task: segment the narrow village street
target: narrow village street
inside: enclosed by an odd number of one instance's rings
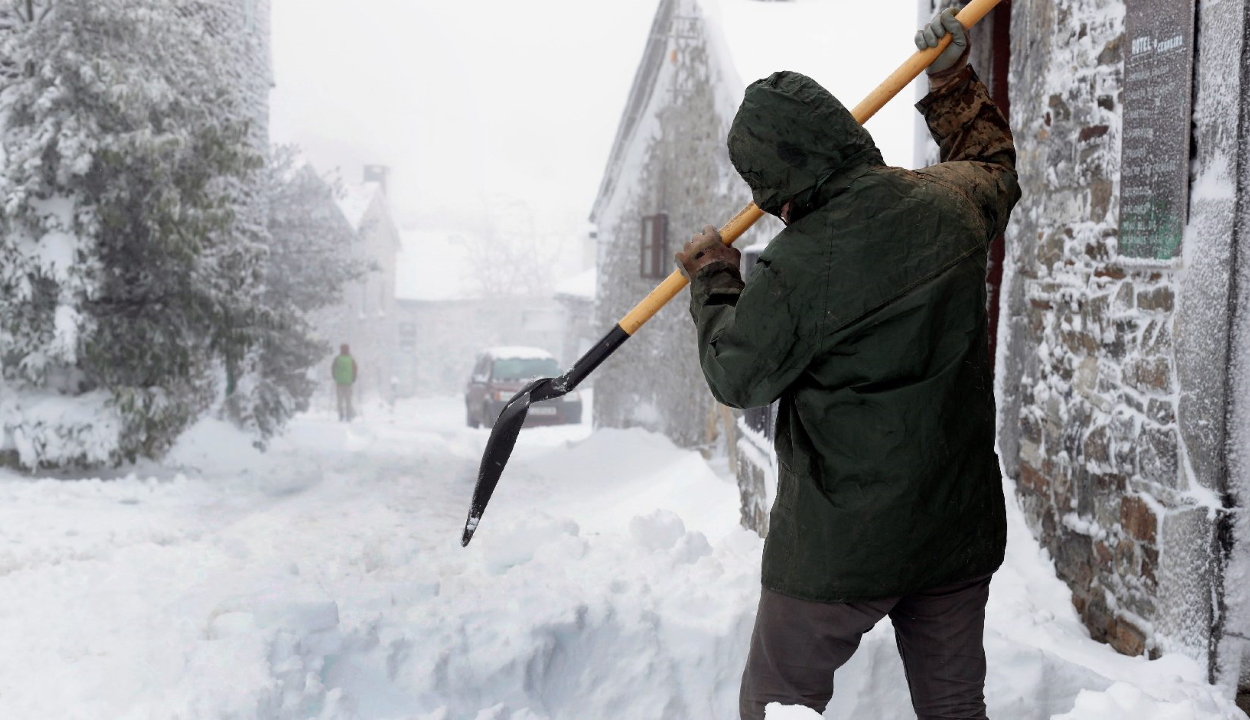
[[[459,398],[366,407],[363,419],[346,426],[321,413],[302,417],[264,454],[227,425],[207,420],[186,436],[166,461],[111,480],[66,481],[0,477],[0,718],[265,718],[476,720],[730,718],[735,716],[737,686],[757,598],[761,540],[737,527],[737,490],[726,469],[644,430],[592,430],[588,425],[527,429],[472,545],[460,548],[460,532],[487,431],[465,428]],[[1128,658],[1089,640],[1052,569],[1027,531],[1009,492],[1011,527],[1007,564],[993,580],[987,636],[990,716],[1004,718],[1233,718],[1239,711],[1201,680],[1205,669],[1182,657]],[[837,677],[838,691],[827,718],[912,718],[889,624],[884,622],[865,638],[860,652]]]

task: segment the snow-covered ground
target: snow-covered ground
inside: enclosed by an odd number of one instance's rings
[[[587,426],[527,429],[470,548],[458,544],[486,431],[465,429],[458,399],[401,403],[392,414],[376,409],[351,426],[315,414],[300,420],[263,456],[227,426],[209,421],[196,427],[165,464],[112,480],[32,480],[0,474],[0,717],[6,720],[264,718],[475,720],[735,718],[738,682],[758,592],[759,539],[737,527],[737,491],[724,468],[644,431],[591,430]],[[1243,717],[1191,660],[1125,658],[1089,640],[1045,558],[1012,506],[1008,562],[993,580],[986,641],[991,663],[987,691],[992,718],[1191,720]],[[913,717],[887,621],[866,637],[857,656],[839,674],[829,717],[883,720]],[[793,708],[772,716],[811,717]]]

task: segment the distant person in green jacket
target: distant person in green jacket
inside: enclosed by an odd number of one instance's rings
[[[985,718],[983,629],[990,577],[1003,561],[1006,537],[1005,506],[995,442],[995,409],[988,339],[986,275],[989,243],[1003,231],[1019,195],[1013,140],[1006,121],[967,62],[968,36],[950,11],[921,28],[915,44],[926,49],[950,32],[953,42],[929,68],[930,94],[918,104],[940,149],[942,163],[915,172],[886,166],[871,137],[830,93],[806,76],[783,71],[750,85],[728,135],[729,158],[750,187],[756,204],[788,225],[763,251],[747,282],[740,277],[738,251],[724,246],[710,225],[676,256],[691,279],[691,305],[701,366],[713,395],[724,404],[745,409],[780,401],[775,440],[779,479],[763,556],[761,597],[741,687],[740,714],[744,720],[763,720],[767,703],[803,705],[822,713],[832,696],[834,672],[851,657],[865,632],[890,616],[918,718]]]
[[[340,421],[349,422],[354,418],[354,411],[352,403],[352,394],[353,386],[357,378],[357,365],[355,359],[351,356],[348,344],[341,344],[340,353],[333,361],[331,369],[336,388],[337,407]]]

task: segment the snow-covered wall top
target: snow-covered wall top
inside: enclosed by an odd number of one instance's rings
[[[596,268],[590,268],[557,284],[554,293],[557,297],[566,297],[593,301],[596,295],[597,281],[597,272]]]

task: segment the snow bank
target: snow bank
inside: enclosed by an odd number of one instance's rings
[[[1183,696],[1176,700],[1158,700],[1132,684],[1121,682],[1114,684],[1105,693],[1081,692],[1072,711],[1054,716],[1053,720],[1077,720],[1083,718],[1098,718],[1102,720],[1212,720],[1227,717],[1227,707],[1222,708],[1208,697],[1195,696],[1184,689],[1180,677],[1173,680],[1173,694]]]
[[[72,397],[45,391],[8,389],[0,403],[0,426],[4,434],[0,450],[15,451],[19,462],[23,467],[34,469],[43,466],[79,463],[87,465],[106,465],[117,456],[123,421],[107,392],[97,391]]]
[[[228,427],[202,422],[151,476],[69,483],[0,476],[0,638],[22,652],[0,653],[0,718],[144,717],[369,720],[532,720],[736,718],[738,685],[757,601],[761,541],[737,527],[737,488],[698,455],[642,430],[591,431],[588,426],[526,429],[471,546],[458,544],[486,432],[459,427],[459,398],[399,404],[395,416],[346,425],[313,415],[300,420],[262,457]],[[993,579],[987,631],[990,671],[987,692],[991,716],[1018,719],[1243,718],[1191,660],[1125,658],[1089,640],[1053,571],[1012,506],[1007,565]],[[827,717],[882,720],[914,717],[888,622],[865,635],[859,654],[837,675],[837,691]],[[772,709],[769,718],[812,717],[802,709]]]

